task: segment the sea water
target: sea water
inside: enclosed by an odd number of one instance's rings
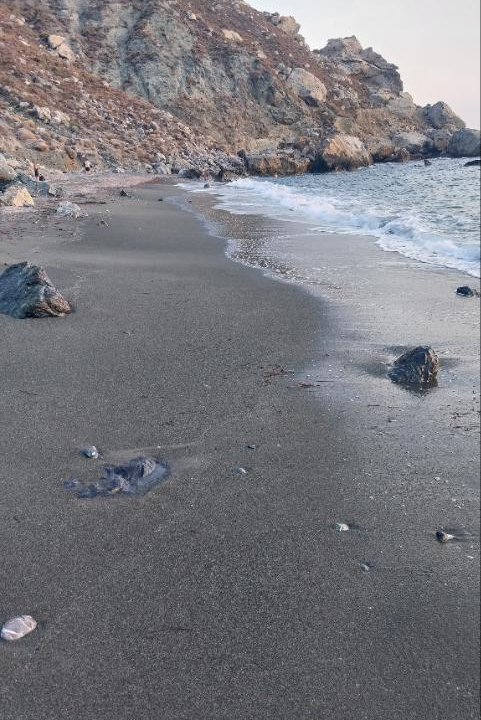
[[[397,252],[414,259],[440,267],[454,268],[478,278],[480,274],[480,167],[466,167],[466,159],[438,158],[429,167],[422,162],[396,163],[381,164],[351,172],[317,174],[272,178],[249,178],[216,187],[219,208],[237,214],[260,214],[279,220],[293,220],[306,223],[310,230],[319,233],[319,249],[322,253],[322,233],[329,232],[371,236],[384,251]]]

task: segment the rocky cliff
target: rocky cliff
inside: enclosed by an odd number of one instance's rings
[[[359,167],[373,161],[400,160],[439,154],[460,145],[455,136],[465,125],[443,102],[421,109],[404,90],[398,69],[370,48],[364,50],[355,37],[331,40],[324,49],[311,51],[300,34],[300,27],[293,18],[258,12],[242,1],[223,0],[3,0],[0,11],[0,151],[20,161],[25,159],[71,168],[88,159],[99,167],[112,166],[160,172],[204,173],[226,178],[239,173],[284,173]]]

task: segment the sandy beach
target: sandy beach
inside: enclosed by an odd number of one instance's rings
[[[442,271],[384,253],[375,246],[341,255],[333,235],[325,244],[326,285],[313,293],[226,258],[225,240],[211,233],[199,214],[218,224],[230,222],[204,200],[189,209],[191,197],[168,182],[129,189],[132,198],[118,198],[118,189],[94,190],[86,222],[52,218],[48,207],[0,218],[0,263],[28,260],[42,265],[76,311],[65,319],[17,320],[0,314],[1,364],[0,544],[3,574],[0,620],[29,612],[40,627],[21,643],[0,644],[1,720],[309,720],[474,720],[478,717],[479,667],[479,386],[475,348],[479,318],[476,300],[460,303],[453,290],[462,273]],[[103,462],[124,460],[143,453],[159,454],[173,466],[170,479],[142,498],[80,500],[62,487],[67,478],[95,479]],[[382,369],[404,342],[436,344],[443,364],[439,388],[425,395],[409,393],[387,381]],[[267,232],[266,219],[234,218],[229,236],[252,240],[254,223],[260,237]],[[453,531],[458,540],[442,546],[434,536],[439,526]],[[82,459],[79,449],[93,443],[102,451],[99,461]],[[338,522],[350,524],[351,532],[336,533]],[[410,300],[400,307],[401,288]]]

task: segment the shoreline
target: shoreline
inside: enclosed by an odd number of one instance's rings
[[[0,316],[4,373],[2,416],[8,420],[2,439],[2,551],[8,583],[3,596],[1,616],[29,611],[41,621],[39,633],[12,649],[2,645],[4,720],[61,719],[66,713],[87,720],[210,718],[347,718],[355,705],[357,717],[369,720],[476,718],[477,683],[478,501],[470,431],[448,433],[440,412],[456,384],[423,397],[409,395],[362,368],[365,351],[389,345],[364,321],[361,334],[355,316],[347,326],[355,280],[344,298],[312,295],[225,258],[224,240],[211,236],[196,217],[168,201],[180,192],[167,183],[134,190],[135,199],[115,200],[92,215],[74,238],[51,228],[31,235],[30,257],[43,263],[57,286],[76,301],[76,313],[60,321],[18,321]],[[106,460],[160,445],[173,467],[172,478],[140,501],[79,501],[64,492],[62,481],[73,474],[88,475],[94,466],[78,457],[79,446],[97,442]],[[295,386],[308,367],[322,379],[334,368],[335,380],[309,392]],[[433,537],[440,523],[456,529],[463,539],[444,548]],[[240,234],[251,237],[253,225],[234,218]],[[354,529],[342,537],[332,529],[341,520]],[[230,472],[239,463],[250,469],[244,480]],[[271,374],[277,365],[296,372],[284,377]],[[97,225],[109,209],[108,227]]]

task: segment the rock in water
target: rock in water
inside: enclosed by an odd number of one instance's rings
[[[142,496],[146,494],[156,485],[169,477],[170,473],[170,466],[163,461],[141,456],[118,466],[108,465],[104,466],[104,475],[96,482],[85,486],[75,479],[75,484],[71,481],[63,485],[68,489],[75,490],[78,498],[87,499],[98,497],[111,497],[122,494],[133,496]]]
[[[477,159],[477,160],[470,161],[466,163],[465,163],[464,167],[479,167],[481,164],[481,160]]]
[[[2,639],[6,641],[11,642],[21,639],[36,629],[37,623],[30,615],[23,615],[7,621],[2,627],[1,634]]]
[[[71,309],[69,304],[52,284],[45,270],[41,267],[25,262],[8,267],[0,277],[0,312],[20,319],[50,317],[61,317],[70,313]]]
[[[393,366],[389,372],[389,376],[392,381],[397,383],[404,384],[422,386],[428,386],[436,383],[437,375],[439,368],[439,360],[437,355],[431,347],[418,347],[405,353],[394,362]]]

